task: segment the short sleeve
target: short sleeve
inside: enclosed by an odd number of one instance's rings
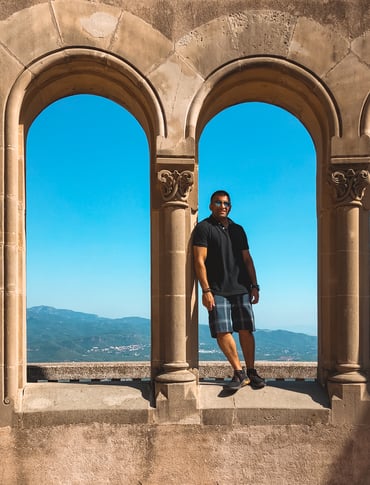
[[[208,233],[209,235],[208,225],[203,223],[199,223],[195,228],[193,232],[192,241],[192,246],[208,247]]]

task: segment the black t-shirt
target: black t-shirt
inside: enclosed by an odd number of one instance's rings
[[[226,229],[212,215],[197,224],[193,233],[193,246],[207,247],[207,257],[205,262],[208,282],[214,294],[225,296],[248,293],[251,282],[242,257],[242,250],[249,249],[247,237],[243,228],[228,218],[229,224]]]

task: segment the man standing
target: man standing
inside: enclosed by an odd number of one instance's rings
[[[255,342],[253,333],[255,329],[252,305],[259,302],[259,289],[253,260],[250,254],[247,237],[243,228],[228,218],[231,208],[231,202],[229,194],[223,190],[218,190],[211,195],[210,205],[211,215],[199,223],[196,227],[193,234],[193,247],[195,271],[202,290],[202,302],[209,312],[209,324],[212,337],[216,338],[219,346],[234,370],[234,375],[230,383],[225,387],[230,390],[237,390],[250,383],[252,387],[258,389],[265,386],[265,380],[258,375],[254,366],[255,352]],[[233,330],[239,333],[239,340],[247,368],[246,373],[242,368],[237,349],[236,343],[232,335]]]

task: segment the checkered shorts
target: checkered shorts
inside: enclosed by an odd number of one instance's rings
[[[209,325],[212,337],[217,339],[217,333],[231,332],[235,331],[244,330],[255,331],[254,315],[249,294],[242,294],[226,297],[218,295],[214,295],[215,306],[209,313]]]

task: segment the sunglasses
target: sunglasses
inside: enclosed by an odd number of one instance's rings
[[[220,201],[218,200],[214,202],[214,204],[216,207],[220,207],[223,206],[229,208],[230,206],[230,202],[224,201]]]

